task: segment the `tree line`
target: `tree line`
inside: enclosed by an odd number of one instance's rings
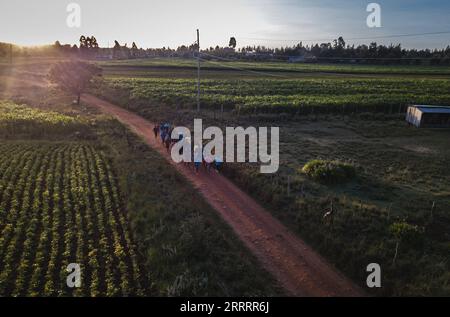
[[[265,61],[267,60],[303,62],[354,63],[377,64],[450,65],[450,45],[442,49],[408,49],[402,48],[401,44],[395,44],[385,45],[372,42],[370,44],[348,45],[342,36],[331,42],[305,45],[301,42],[296,45],[274,48],[263,46],[246,46],[237,48],[237,42],[235,37],[231,37],[228,46],[219,46],[203,48],[202,52],[208,54],[202,57],[209,60],[215,57],[222,58]],[[77,55],[84,58],[93,59],[124,59],[162,57],[171,57],[192,58],[196,53],[198,49],[197,43],[179,46],[175,48],[166,47],[141,49],[134,41],[129,47],[127,43],[122,45],[116,40],[112,47],[101,48],[94,36],[84,36],[80,37],[78,45],[62,44],[58,41],[52,45],[37,47],[23,47],[13,46],[13,56],[66,55]],[[8,57],[11,53],[10,44],[0,42],[0,57]]]

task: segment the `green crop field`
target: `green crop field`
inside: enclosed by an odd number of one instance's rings
[[[443,105],[450,104],[450,81],[446,73],[448,69],[444,67],[420,66],[385,66],[302,64],[247,62],[223,62],[212,67],[213,63],[207,62],[202,65],[200,97],[202,107],[211,110],[233,110],[239,113],[285,113],[301,115],[315,113],[337,113],[346,114],[358,112],[375,112],[394,113],[403,112],[408,104],[432,104]],[[100,62],[105,74],[105,80],[96,93],[112,100],[123,98],[181,109],[191,109],[196,106],[197,88],[195,61],[187,59],[150,59],[146,60],[116,61]]]
[[[395,78],[357,79],[353,78],[301,79],[282,80],[278,79],[254,79],[238,80],[231,78],[219,80],[206,79],[201,81],[201,102],[204,108],[220,110],[223,106],[224,110],[234,110],[245,113],[290,113],[307,114],[315,112],[342,113],[374,111],[389,112],[397,112],[409,104],[450,104],[450,81],[441,79],[407,79]],[[130,96],[128,98],[180,108],[192,108],[196,103],[197,89],[195,79],[141,78],[108,78],[102,90],[105,95],[112,94],[116,91],[122,91]]]
[[[2,131],[4,137],[14,137],[16,138],[21,135],[31,135],[35,138],[44,136],[49,137],[56,135],[66,135],[78,130],[79,131],[86,129],[86,123],[83,119],[50,111],[43,111],[6,101],[0,101],[0,131]]]
[[[3,296],[38,296],[67,295],[65,286],[66,266],[71,263],[79,263],[84,269],[84,286],[77,295],[108,296],[141,294],[140,283],[140,273],[134,248],[111,167],[102,154],[89,146],[73,144],[69,145],[11,143],[0,145],[2,156],[0,167],[0,231],[0,291]]]
[[[450,75],[450,67],[434,66],[400,65],[391,65],[387,66],[381,65],[360,65],[338,64],[310,64],[298,63],[276,62],[253,62],[234,60],[236,61],[224,61],[219,58],[214,59],[210,61],[206,60],[202,62],[202,69],[211,70],[221,70],[228,68],[242,68],[247,70],[275,72],[275,74],[280,73],[331,73],[354,74],[382,74],[437,75]],[[150,70],[153,68],[165,69],[163,68],[184,69],[196,69],[198,63],[194,58],[190,59],[172,58],[151,58],[151,59],[112,61],[98,63],[108,71],[112,71],[127,68],[137,70]]]
[[[66,138],[89,129],[86,120],[52,111],[45,111],[3,100],[0,104],[0,130],[3,138],[12,140],[0,143],[1,160],[0,167],[0,294],[4,296],[63,296],[69,294],[65,286],[66,266],[71,263],[78,263],[86,269],[82,287],[75,295],[109,296],[141,294],[140,275],[135,248],[130,233],[128,223],[112,168],[101,152],[97,151],[90,145],[77,142],[64,142]],[[59,138],[57,142],[47,142],[46,138]],[[20,138],[37,140],[21,142]]]

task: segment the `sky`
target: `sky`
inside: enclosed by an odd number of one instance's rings
[[[130,46],[134,40],[139,47],[168,47],[175,48],[180,45],[194,43],[196,39],[196,29],[200,28],[200,43],[202,48],[219,45],[226,46],[231,36],[236,37],[238,46],[259,45],[274,47],[295,45],[301,41],[305,44],[316,42],[328,42],[342,35],[344,39],[365,38],[357,40],[347,40],[348,44],[368,44],[373,41],[385,44],[401,44],[406,48],[443,48],[450,45],[450,1],[446,0],[266,0],[128,0],[124,1],[112,0],[41,0],[37,1],[25,0],[0,0],[0,42],[11,42],[22,45],[38,45],[54,43],[57,39],[62,43],[76,44],[81,34],[89,36],[94,34],[102,47],[112,46],[115,40]],[[368,28],[366,21],[369,14],[366,9],[370,2],[377,2],[381,7],[381,28]],[[66,10],[68,4],[73,2],[79,4],[81,9],[81,28],[70,28],[65,21],[69,14]],[[382,39],[378,37],[404,34],[433,33],[436,32],[449,32],[445,34]]]

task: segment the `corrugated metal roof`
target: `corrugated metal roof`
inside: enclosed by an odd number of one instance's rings
[[[450,107],[444,106],[439,106],[421,105],[415,105],[412,107],[418,108],[421,112],[426,113],[441,113],[450,114]]]

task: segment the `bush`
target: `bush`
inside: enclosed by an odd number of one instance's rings
[[[312,160],[305,165],[302,170],[307,176],[317,181],[329,184],[343,183],[355,177],[356,173],[355,168],[350,164],[342,162],[337,161],[317,160]]]
[[[412,244],[416,244],[420,242],[422,238],[423,229],[415,225],[412,225],[405,222],[396,222],[390,225],[389,230],[394,237],[398,241],[403,241]]]

